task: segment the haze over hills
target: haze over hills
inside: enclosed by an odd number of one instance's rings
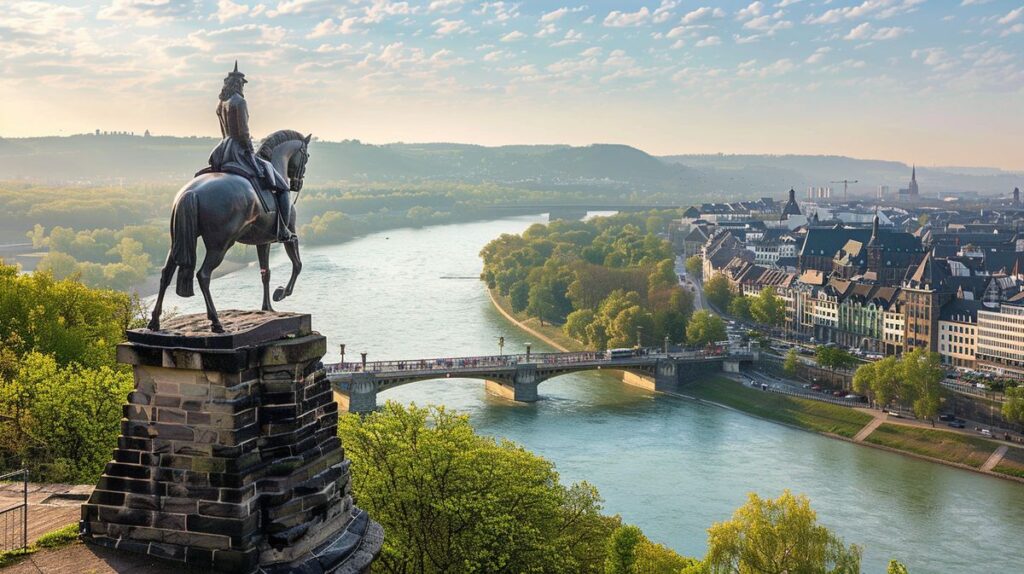
[[[871,195],[878,185],[889,185],[893,193],[907,182],[911,167],[899,162],[832,156],[779,155],[676,155],[657,158],[631,146],[606,144],[577,147],[562,145],[517,145],[490,147],[469,144],[443,143],[368,145],[355,140],[313,143],[306,183],[314,185],[345,181],[403,182],[429,180],[493,183],[531,188],[553,187],[596,188],[643,194],[666,194],[695,200],[724,192],[730,198],[780,194],[792,186],[802,193],[806,187],[828,185],[831,180],[856,179],[860,182],[850,187],[851,194]],[[25,180],[58,183],[106,183],[124,181],[182,182],[203,166],[216,142],[214,138],[83,134],[69,137],[0,138],[0,180]],[[918,180],[925,196],[938,192],[978,192],[984,194],[1005,194],[1022,183],[1022,174],[990,168],[918,167]]]

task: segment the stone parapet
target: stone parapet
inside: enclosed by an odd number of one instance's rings
[[[311,330],[309,315],[228,312],[221,315],[227,332],[223,335],[186,332],[181,326],[197,320],[195,315],[166,322],[167,341],[160,340],[163,332],[133,331],[118,349],[118,360],[134,367],[135,387],[124,410],[117,450],[82,511],[81,530],[87,542],[226,572],[364,572],[382,544],[382,529],[352,502],[348,465],[337,432],[338,408],[320,362],[326,350],[326,338]]]

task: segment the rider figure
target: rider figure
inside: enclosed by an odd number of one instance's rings
[[[290,200],[289,185],[286,179],[275,169],[271,163],[255,154],[249,131],[247,106],[243,93],[243,86],[247,81],[239,70],[236,61],[234,69],[225,79],[216,112],[219,119],[223,139],[212,152],[209,161],[212,171],[233,173],[247,177],[255,185],[261,184],[272,191],[276,196],[279,219],[278,224],[278,240],[282,242],[293,241],[297,238],[288,227],[290,215]]]

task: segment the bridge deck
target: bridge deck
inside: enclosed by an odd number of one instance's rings
[[[365,364],[352,362],[324,364],[329,378],[342,378],[361,372],[372,373],[377,378],[399,377],[404,378],[434,375],[439,377],[488,372],[499,372],[514,371],[518,365],[529,364],[537,365],[538,371],[569,367],[574,370],[626,368],[653,365],[660,359],[689,360],[716,359],[738,354],[726,350],[708,351],[701,350],[670,353],[644,353],[630,357],[610,359],[600,352],[541,353],[531,354],[454,357],[369,362]]]

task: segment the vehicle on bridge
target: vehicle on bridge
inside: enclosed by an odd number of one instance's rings
[[[636,349],[632,348],[616,348],[614,349],[608,349],[605,354],[605,358],[610,360],[628,358],[636,356]]]

